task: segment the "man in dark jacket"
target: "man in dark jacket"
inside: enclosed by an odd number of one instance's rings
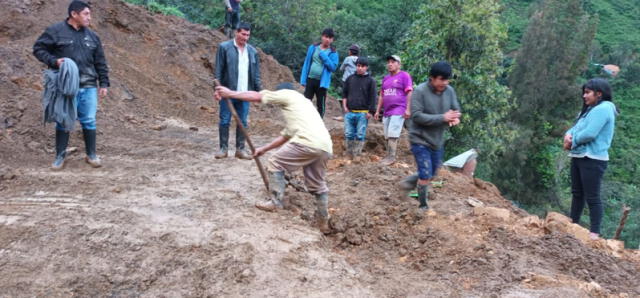
[[[224,42],[219,45],[216,57],[215,77],[219,80],[222,85],[234,91],[260,91],[262,87],[261,83],[259,57],[255,48],[248,43],[251,28],[249,24],[245,23],[240,23],[236,32],[235,38]],[[227,103],[223,100],[220,104],[219,141],[220,150],[215,155],[215,159],[226,158],[228,155],[228,150],[229,128],[232,115]],[[251,160],[253,156],[245,151],[245,138],[240,129],[236,128],[236,145],[235,158]],[[234,99],[230,99],[239,116],[244,127],[247,127],[247,120],[249,112],[249,103]]]
[[[51,69],[58,69],[65,58],[71,58],[76,64],[79,71],[79,90],[75,98],[78,118],[82,126],[87,156],[85,161],[93,167],[101,167],[101,162],[96,153],[96,118],[98,94],[102,98],[106,97],[109,85],[108,68],[101,42],[98,36],[88,28],[91,20],[91,8],[87,3],[80,1],[72,1],[68,8],[68,17],[65,21],[57,23],[49,27],[45,31],[36,41],[33,47],[33,53],[37,59],[44,63]],[[63,169],[69,137],[69,131],[65,131],[61,124],[56,124],[56,158],[52,165],[53,170]]]
[[[343,107],[345,114],[344,120],[345,138],[347,149],[347,153],[350,158],[360,155],[363,147],[366,135],[366,130],[368,125],[368,121],[376,111],[376,81],[368,74],[368,61],[366,57],[359,57],[356,61],[356,73],[348,77],[344,84],[343,93]]]

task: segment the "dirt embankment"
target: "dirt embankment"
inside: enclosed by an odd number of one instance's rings
[[[218,32],[171,17],[151,15],[141,8],[113,0],[94,2],[94,27],[103,41],[111,69],[112,86],[109,96],[100,102],[98,148],[106,166],[96,170],[83,163],[81,152],[70,155],[66,170],[55,173],[47,170],[53,154],[53,127],[40,124],[41,65],[31,54],[31,45],[46,26],[63,18],[68,1],[4,0],[0,18],[0,128],[0,296],[304,296],[403,297],[410,296],[457,297],[631,297],[640,296],[640,253],[619,248],[619,243],[584,239],[584,231],[555,214],[544,221],[510,205],[492,184],[443,170],[430,192],[432,213],[419,212],[415,201],[401,196],[393,185],[413,169],[405,136],[400,144],[400,162],[391,167],[382,167],[377,163],[384,149],[380,123],[370,125],[364,161],[353,163],[342,158],[342,123],[327,119],[335,144],[335,158],[330,162],[328,174],[333,233],[325,237],[310,225],[313,209],[312,196],[288,187],[296,209],[273,214],[257,211],[252,205],[265,196],[259,175],[252,162],[233,159],[215,160],[211,158],[217,143],[217,105],[211,101],[211,76],[216,46],[224,37]],[[256,144],[265,144],[283,127],[274,107],[253,106],[250,126]],[[294,80],[289,71],[261,52],[262,72],[266,87],[273,87],[277,82]],[[81,134],[75,133],[70,145],[82,147]]]

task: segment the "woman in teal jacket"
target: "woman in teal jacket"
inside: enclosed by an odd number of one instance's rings
[[[571,216],[573,223],[579,223],[585,203],[589,206],[590,214],[590,230],[592,239],[598,239],[600,232],[600,226],[603,215],[603,206],[600,196],[600,188],[603,176],[609,159],[608,152],[614,134],[615,118],[618,112],[612,101],[612,93],[610,85],[605,79],[596,78],[588,81],[582,88],[584,103],[581,111],[574,126],[566,132],[564,139],[564,149],[570,151],[569,156],[572,157],[571,164],[571,183],[572,195]]]

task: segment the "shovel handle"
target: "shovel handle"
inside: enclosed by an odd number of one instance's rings
[[[224,98],[228,107],[232,114],[233,118],[234,118],[238,128],[245,137],[248,145],[251,150],[252,156],[255,152],[255,148],[252,142],[250,137],[242,123],[240,118],[231,102],[230,98]],[[254,155],[253,158],[255,162],[261,176],[266,189],[268,192],[270,189],[269,184],[266,172],[262,165],[261,161],[260,161],[259,157]],[[214,78],[213,83],[214,87],[222,86],[218,80]]]

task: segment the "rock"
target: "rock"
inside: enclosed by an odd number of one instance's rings
[[[528,216],[520,219],[518,222],[520,225],[531,228],[540,228],[544,227],[544,223],[543,222],[538,216],[532,215],[533,216]]]
[[[609,251],[615,256],[617,257],[621,257],[624,252],[624,242],[619,240],[609,239],[606,240],[606,246]]]
[[[41,145],[40,143],[33,141],[29,142],[26,146],[32,150],[36,151],[40,149]]]
[[[188,128],[193,131],[197,131],[200,129],[197,127],[192,127],[194,126]]]
[[[345,234],[346,241],[353,245],[360,245],[364,242],[363,241],[362,235],[358,234],[356,230],[357,229],[349,229]]]
[[[591,240],[589,231],[577,224],[572,223],[571,219],[559,213],[555,212],[550,212],[545,220],[544,225],[545,229],[551,232],[556,231],[568,233],[572,235],[583,242],[583,243],[587,243]]]
[[[484,216],[493,218],[498,219],[502,221],[507,221],[511,218],[510,217],[511,214],[509,210],[503,208],[478,206],[474,208],[473,214],[477,216]]]
[[[17,177],[17,173],[15,170],[7,169],[9,168],[0,170],[0,180],[11,180],[16,178]]]
[[[168,127],[167,124],[160,124],[158,125],[152,126],[151,129],[159,131],[166,129]]]
[[[466,201],[470,206],[475,207],[484,206],[484,203],[473,197],[468,197],[467,201]]]

